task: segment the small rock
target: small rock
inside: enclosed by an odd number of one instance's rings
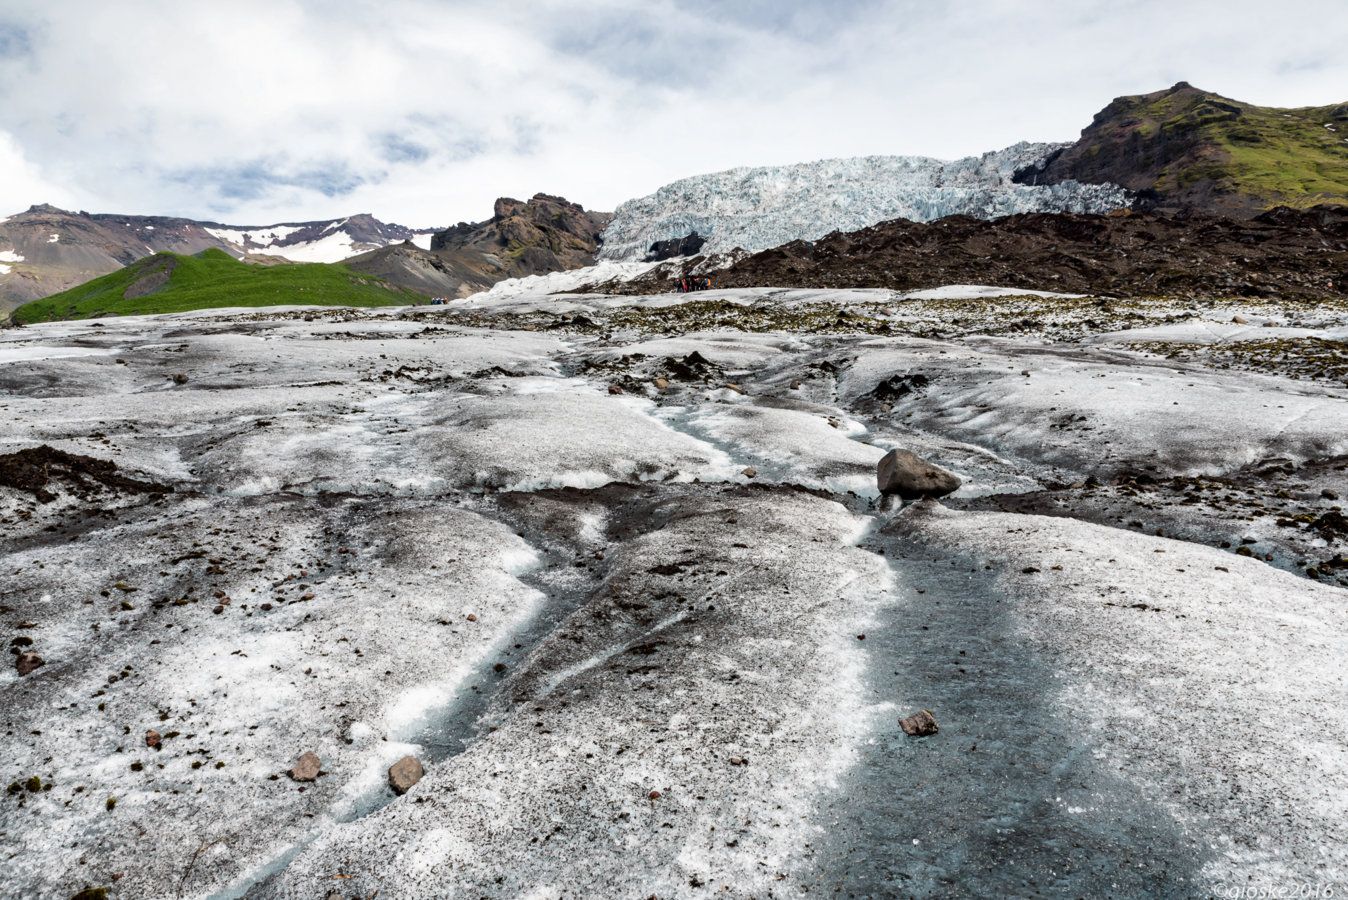
[[[796,390],[800,389],[802,383],[798,380],[793,380],[790,384],[790,390]]]
[[[473,614],[468,614],[466,617],[467,621],[472,622],[477,622],[477,617]]]
[[[748,478],[754,478],[756,475],[756,469],[751,466],[743,469],[741,474]]]
[[[660,377],[655,379],[654,384],[657,389],[664,390],[669,387],[669,382],[662,377]]]
[[[608,387],[608,393],[611,395],[619,395],[623,393],[623,390],[621,386],[615,384]]]
[[[939,729],[935,719],[931,712],[927,710],[922,710],[900,721],[900,725],[905,733],[911,736],[926,736],[937,733]]]
[[[1031,375],[1031,374],[1030,370],[1021,370],[1021,375],[1027,377]]]
[[[227,596],[223,590],[217,590],[213,592],[213,596],[218,599]]]
[[[1235,324],[1248,324],[1248,320],[1242,316],[1238,315],[1234,315],[1231,322]]]
[[[653,801],[654,800],[658,799],[662,796],[660,791],[656,790],[652,790],[649,794],[649,799]]]
[[[1339,494],[1335,491],[1331,489],[1323,489],[1320,494],[1322,498],[1330,500],[1339,500]]]
[[[295,782],[314,782],[321,771],[321,760],[313,751],[307,751],[298,758],[297,763],[287,774]]]
[[[417,758],[409,755],[402,758],[392,765],[388,771],[388,783],[393,792],[400,796],[405,793],[423,777],[424,773],[423,766]]]
[[[880,461],[877,468],[877,484],[881,494],[897,494],[905,500],[944,496],[957,490],[963,482],[953,473],[938,467],[905,450],[895,449],[886,454]]]
[[[188,379],[188,375],[181,373],[175,373],[170,377],[174,384],[181,385],[187,383]]]
[[[161,735],[156,731],[151,729],[146,731],[145,740],[146,747],[157,748],[161,745]]]
[[[19,677],[25,676],[45,664],[45,660],[35,653],[20,653],[16,659],[16,666]]]

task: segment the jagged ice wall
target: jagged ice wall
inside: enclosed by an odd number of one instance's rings
[[[1018,184],[1011,179],[1017,171],[1036,166],[1063,144],[1022,142],[1003,150],[953,161],[907,156],[876,156],[826,160],[780,167],[745,167],[678,180],[649,195],[620,204],[604,234],[598,258],[606,260],[641,260],[655,241],[684,237],[694,231],[708,240],[701,253],[725,253],[737,247],[754,253],[799,239],[814,240],[834,231],[852,231],[899,217],[923,222],[958,213],[987,219],[1024,212],[1102,213],[1128,205],[1128,193],[1117,185],[1088,185],[1071,181],[1047,186]]]

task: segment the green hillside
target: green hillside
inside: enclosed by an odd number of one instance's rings
[[[1150,94],[1117,98],[1098,114],[1077,143],[1055,158],[1036,179],[1048,183],[1071,179],[1091,183],[1118,183],[1150,200],[1163,211],[1185,208],[1250,215],[1279,205],[1304,208],[1320,204],[1348,204],[1348,103],[1317,107],[1282,108],[1263,107],[1226,98],[1182,82],[1169,89]]]
[[[176,312],[207,308],[275,306],[279,305],[370,306],[406,305],[426,300],[423,295],[368,275],[355,274],[342,264],[293,264],[259,265],[240,262],[221,250],[209,249],[194,257],[163,252],[71,289],[18,307],[12,317],[18,323],[87,318],[103,315],[130,315]]]
[[[1266,108],[1210,96],[1195,103],[1175,105],[1162,100],[1136,112],[1166,136],[1210,145],[1218,151],[1206,160],[1195,160],[1192,165],[1162,171],[1156,187],[1162,190],[1182,189],[1207,178],[1220,191],[1245,195],[1261,206],[1286,205],[1301,207],[1327,202],[1348,202],[1348,105],[1288,109]]]

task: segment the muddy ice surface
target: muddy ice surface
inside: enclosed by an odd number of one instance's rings
[[[991,298],[985,290],[906,298],[881,291],[728,291],[646,298],[504,293],[436,309],[234,311],[47,325],[0,332],[0,619],[12,660],[0,674],[0,897],[50,898],[102,887],[111,898],[705,897],[1206,896],[1244,886],[1341,883],[1348,877],[1345,620],[1348,388],[1336,369],[1344,315],[1267,306],[1236,328],[1228,308],[1156,303],[1100,309],[1091,298]],[[891,447],[906,447],[962,475],[964,487],[944,501],[881,509],[872,473]],[[387,787],[387,767],[407,754],[422,760],[426,776],[402,797]],[[940,732],[909,737],[898,720],[926,708]],[[323,761],[314,782],[286,775],[306,750]],[[1311,366],[1288,348],[1320,352]]]

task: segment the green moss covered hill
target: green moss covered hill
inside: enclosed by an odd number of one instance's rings
[[[254,307],[284,305],[369,306],[405,305],[426,300],[423,295],[371,276],[355,273],[342,264],[294,264],[258,265],[241,262],[221,250],[209,249],[193,257],[164,252],[139,260],[131,265],[68,290],[22,305],[12,315],[17,323],[86,318],[104,315],[128,315],[175,312],[218,307]]]
[[[1276,206],[1304,208],[1319,204],[1348,204],[1348,104],[1290,109],[1262,107],[1225,98],[1182,82],[1169,89],[1145,95],[1117,98],[1096,115],[1077,143],[1058,153],[1041,170],[1018,173],[1018,181],[1052,184],[1071,179],[1087,183],[1117,183],[1139,194],[1139,206],[1167,213],[1186,208],[1246,217]]]

